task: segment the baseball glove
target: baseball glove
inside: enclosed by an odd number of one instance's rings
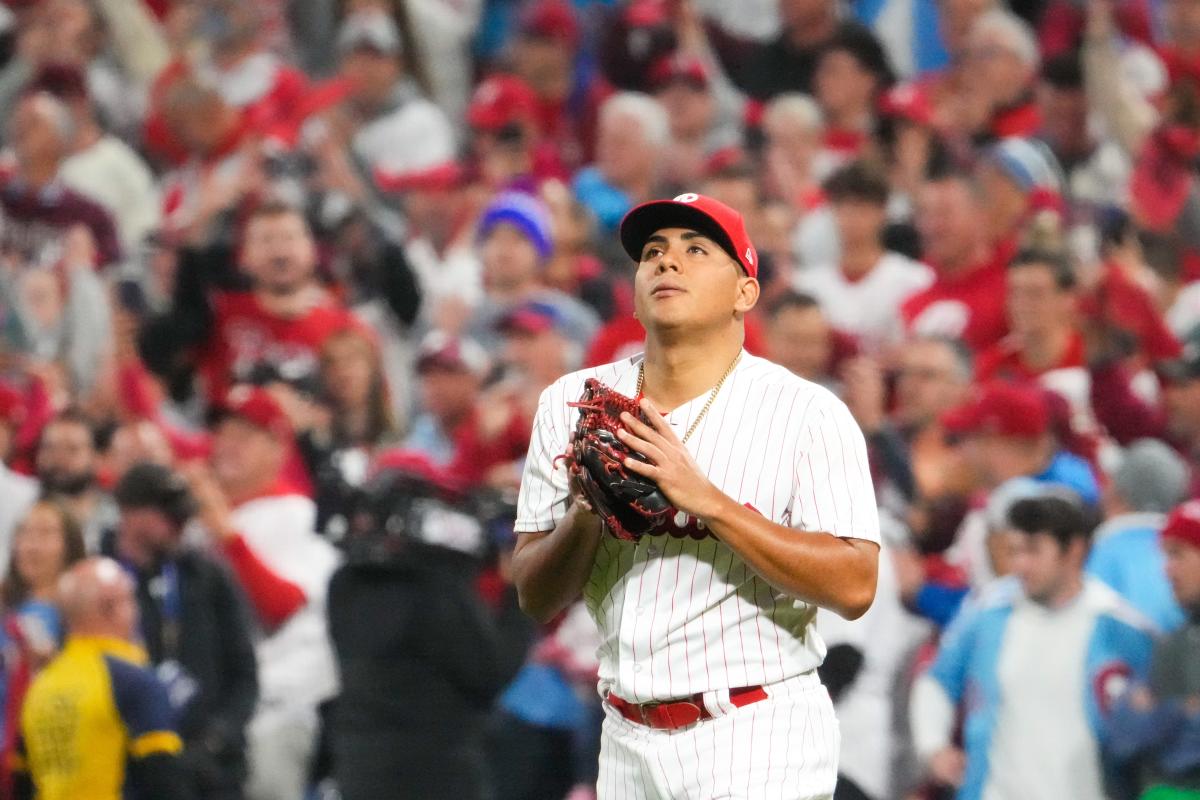
[[[580,415],[563,458],[570,473],[574,476],[588,501],[613,535],[620,539],[635,541],[663,521],[672,507],[655,482],[626,468],[624,460],[628,457],[649,463],[645,456],[627,447],[616,435],[621,428],[620,413],[627,411],[648,424],[636,401],[617,392],[596,379],[586,379],[581,399],[568,405],[580,409]]]

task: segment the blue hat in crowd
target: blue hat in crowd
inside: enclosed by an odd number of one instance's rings
[[[496,226],[503,223],[514,226],[531,241],[543,261],[549,258],[553,249],[553,244],[549,214],[544,204],[533,196],[518,192],[509,191],[500,193],[484,211],[479,222],[478,238],[482,240],[487,237]]]

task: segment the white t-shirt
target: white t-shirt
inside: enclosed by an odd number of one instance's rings
[[[339,556],[331,545],[315,533],[316,509],[311,499],[298,494],[281,494],[255,499],[238,506],[232,514],[233,525],[250,549],[270,570],[301,587],[307,603],[274,631],[260,639],[256,646],[261,702],[315,706],[338,692],[338,680],[336,664],[327,629],[325,609],[328,583],[339,562]]]
[[[885,252],[875,266],[859,280],[849,280],[837,264],[829,263],[801,269],[795,274],[794,285],[797,290],[812,295],[818,302],[832,325],[839,329],[856,335],[866,351],[874,352],[885,346],[898,342],[903,337],[903,324],[899,309],[906,299],[929,286],[934,281],[934,274],[929,267],[894,252]]]
[[[0,463],[0,574],[7,574],[8,564],[12,550],[12,541],[16,528],[37,498],[39,491],[39,482],[33,478],[15,473]]]
[[[583,596],[600,632],[600,688],[631,702],[648,702],[780,681],[815,669],[824,658],[825,647],[813,624],[818,608],[781,592],[753,572],[740,557],[687,514],[679,512],[669,518],[662,531],[628,543],[605,534]],[[744,352],[686,446],[708,478],[724,493],[777,523],[795,528],[797,536],[833,534],[879,542],[879,523],[863,435],[844,404],[824,388],[793,375],[783,367]],[[566,512],[570,499],[566,466],[555,458],[564,452],[578,412],[567,405],[581,396],[584,380],[592,376],[628,396],[635,395],[641,356],[563,376],[541,394],[520,492],[515,530],[519,533],[550,531]],[[681,437],[690,427],[710,397],[709,390],[664,417]]]

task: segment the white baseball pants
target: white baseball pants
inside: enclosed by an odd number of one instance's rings
[[[765,687],[769,698],[739,708],[728,703],[728,692],[709,692],[703,699],[714,717],[677,730],[657,730],[629,721],[606,703],[599,765],[598,800],[769,800],[830,800],[835,789],[840,738],[836,717],[828,693],[813,671]]]

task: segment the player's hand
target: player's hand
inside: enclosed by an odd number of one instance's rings
[[[626,427],[617,433],[623,443],[648,458],[651,463],[645,463],[633,458],[626,458],[624,464],[630,470],[653,480],[676,509],[700,519],[711,518],[722,498],[721,492],[708,479],[673,430],[650,400],[643,398],[640,406],[650,422],[649,426],[626,412],[622,413],[621,420]]]
[[[940,750],[931,757],[929,764],[929,773],[931,778],[940,785],[956,788],[961,785],[965,774],[966,760],[965,754],[961,749],[951,746]]]

